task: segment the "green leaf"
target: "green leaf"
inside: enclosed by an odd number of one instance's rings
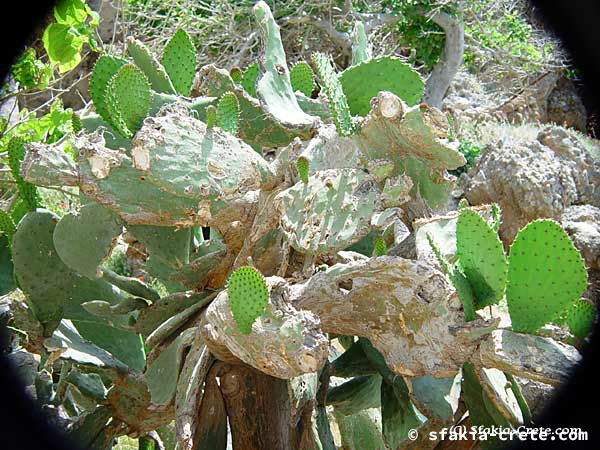
[[[81,0],[61,0],[54,9],[54,17],[59,24],[74,25],[84,23],[88,14],[86,10],[87,9],[85,3]]]
[[[82,48],[83,44],[86,40],[74,27],[66,24],[55,23],[46,28],[42,40],[46,51],[52,64],[59,66],[59,71],[63,73],[73,68],[80,62],[81,58],[80,52]]]

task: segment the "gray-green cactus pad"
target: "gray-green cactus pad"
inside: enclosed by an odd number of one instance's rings
[[[81,208],[79,212],[65,215],[57,224],[53,235],[53,243],[61,259],[67,266],[88,278],[93,279],[99,278],[102,274],[99,266],[108,258],[117,238],[122,231],[122,221],[114,212],[96,203],[89,203]]]
[[[320,171],[310,176],[307,184],[300,182],[279,194],[276,199],[277,208],[281,214],[281,225],[292,246],[300,252],[317,254],[331,252],[343,249],[365,236],[372,229],[371,220],[372,216],[383,209],[376,184],[370,176],[362,171],[353,169]]]

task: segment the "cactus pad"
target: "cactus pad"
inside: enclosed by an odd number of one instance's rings
[[[88,203],[82,207],[77,214],[67,214],[57,223],[53,236],[54,246],[62,261],[73,270],[90,279],[98,279],[102,274],[99,266],[108,258],[117,238],[122,231],[122,223],[119,217],[112,211],[96,203]]]
[[[4,210],[0,209],[0,234],[4,234],[10,239],[16,230],[16,226],[12,217]]]
[[[255,98],[257,97],[256,90],[256,84],[259,74],[259,67],[257,63],[252,63],[254,64],[249,65],[244,72],[240,82],[245,91],[253,97]]]
[[[423,94],[424,88],[424,83],[420,75],[409,65],[395,57],[386,56],[373,59],[348,68],[340,74],[339,79],[346,97],[351,114],[355,116],[366,116],[370,109],[370,101],[381,91],[387,91],[396,95],[410,106],[418,104]]]
[[[566,322],[568,323],[571,333],[581,340],[585,339],[592,329],[596,318],[596,307],[590,302],[581,300],[577,300],[569,309],[566,314]]]
[[[372,240],[374,241],[373,246],[373,251],[372,256],[375,257],[383,256],[387,255],[388,250],[383,236],[377,236]]]
[[[150,85],[147,78],[140,69],[133,65],[129,64],[124,66],[112,77],[107,86],[107,94],[106,99],[107,105],[112,122],[115,124],[115,128],[125,136],[131,136],[140,129],[143,121],[149,112],[151,104],[151,96]]]
[[[36,186],[25,181],[20,173],[21,163],[25,154],[25,141],[19,138],[12,138],[7,145],[8,161],[11,171],[19,192],[19,196],[23,201],[27,211],[33,211],[40,205],[41,201]]]
[[[333,120],[340,135],[345,136],[351,135],[356,131],[356,127],[352,120],[350,109],[340,81],[332,65],[331,58],[321,53],[315,52],[312,56],[312,60],[322,84],[323,89],[329,102]]]
[[[82,308],[81,303],[92,300],[103,299],[112,304],[125,299],[120,291],[102,279],[93,281],[79,276],[66,266],[59,257],[53,244],[53,234],[59,217],[48,211],[39,209],[29,213],[21,220],[13,237],[12,251],[15,273],[21,287],[37,319],[50,331],[54,329],[62,317],[74,319],[95,321],[99,320]]]
[[[237,134],[239,126],[239,116],[240,114],[239,103],[235,94],[231,92],[227,92],[221,97],[218,103],[216,111],[216,121],[218,126],[223,130],[233,135]]]
[[[185,96],[189,95],[195,74],[196,66],[196,51],[193,43],[189,35],[184,30],[179,29],[171,38],[165,47],[161,61],[177,93]]]
[[[581,256],[563,229],[552,220],[536,220],[525,227],[518,233],[510,248],[508,279],[506,294],[513,330],[520,332],[534,333],[542,326],[551,321],[567,308],[576,300],[580,299],[587,285],[587,273]]]
[[[254,5],[253,10],[262,35],[264,48],[264,72],[260,75],[256,85],[256,92],[264,109],[283,125],[295,129],[308,129],[312,128],[315,118],[305,113],[300,107],[291,85],[290,76],[287,66],[286,56],[283,47],[279,28],[274,19],[271,11],[265,2],[259,1]]]
[[[206,110],[206,121],[207,129],[212,129],[217,123],[217,110],[215,106],[213,105],[209,105]]]
[[[310,161],[305,157],[301,156],[297,158],[296,162],[296,166],[299,177],[304,184],[308,184],[308,180],[310,165]]]
[[[504,294],[507,278],[507,263],[502,244],[493,230],[477,212],[469,209],[463,209],[457,221],[456,230],[457,254],[459,263],[473,291],[476,309],[480,309],[486,306],[497,303]]]
[[[267,305],[269,296],[268,290],[262,275],[255,268],[248,266],[244,266],[239,268],[230,275],[227,285],[227,292],[232,313],[240,331],[245,334],[249,334],[253,323],[263,312]]]
[[[309,177],[307,184],[299,183],[279,193],[275,199],[275,205],[281,215],[281,227],[295,250],[304,253],[321,254],[343,249],[358,241],[376,227],[371,224],[372,216],[383,209],[378,189],[370,176],[362,171],[354,169],[332,169],[317,172]]]
[[[127,43],[127,51],[134,61],[137,67],[143,71],[151,85],[153,90],[160,93],[174,94],[175,92],[168,75],[160,62],[152,55],[147,47],[141,42],[129,36]]]
[[[106,102],[106,89],[110,80],[127,62],[125,59],[106,55],[101,55],[97,61],[90,77],[89,86],[90,97],[93,101],[96,112],[108,123],[112,125],[111,119]]]
[[[235,67],[231,69],[229,73],[233,81],[238,84],[242,81],[243,74],[241,69],[239,67]]]
[[[293,90],[302,92],[306,97],[310,97],[313,91],[317,87],[314,78],[314,74],[310,66],[305,61],[300,61],[294,65],[290,72],[290,79]]]

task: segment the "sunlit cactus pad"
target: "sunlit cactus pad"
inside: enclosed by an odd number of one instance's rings
[[[518,233],[510,249],[509,260],[508,283],[506,293],[507,301],[514,331],[533,333],[545,324],[553,320],[576,300],[580,299],[587,285],[587,273],[582,258],[565,232],[556,222],[547,220],[537,220],[529,224]]]
[[[227,292],[231,311],[240,331],[245,334],[249,334],[255,320],[262,314],[268,303],[268,290],[263,277],[255,268],[248,266],[244,266],[239,268],[230,275],[227,285]]]

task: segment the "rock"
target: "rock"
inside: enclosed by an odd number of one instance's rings
[[[507,137],[500,140],[496,146],[486,146],[472,168],[461,181],[464,185],[466,197],[472,206],[495,202],[501,206],[503,211],[503,223],[500,229],[500,234],[505,243],[510,243],[516,234],[524,225],[538,218],[551,218],[558,219],[566,208],[574,204],[585,203],[593,198],[599,184],[592,171],[592,161],[582,144],[565,129],[553,126],[544,128],[532,143],[515,137]]]
[[[547,106],[547,121],[567,127],[575,128],[584,132],[587,127],[587,112],[575,85],[572,81],[562,76],[548,97]]]
[[[582,255],[588,268],[600,270],[600,208],[589,205],[575,205],[565,209],[560,220],[562,226],[569,235]]]
[[[531,411],[534,423],[542,414],[544,409],[548,404],[554,392],[554,386],[520,377],[515,377],[518,383],[522,393]]]

